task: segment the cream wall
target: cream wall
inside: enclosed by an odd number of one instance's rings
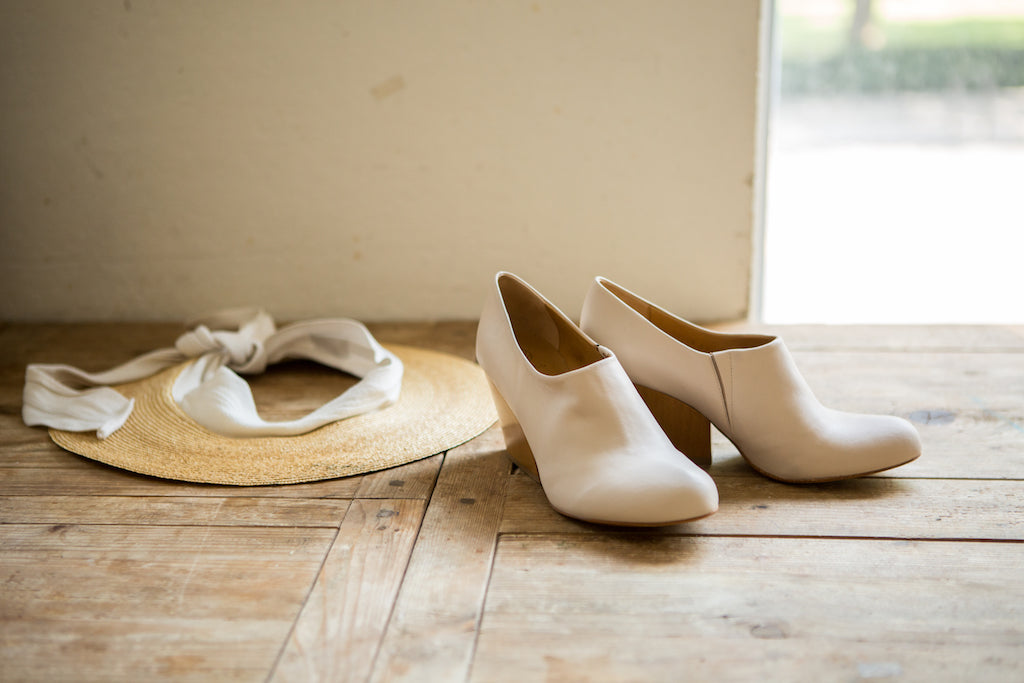
[[[493,271],[506,268],[526,277],[575,318],[591,276],[601,273],[697,319],[732,318],[746,314],[750,281],[759,5],[758,0],[491,0],[280,2],[255,1],[23,0],[0,3],[0,318],[10,320],[179,319],[227,305],[259,304],[281,318],[346,315],[368,320],[475,317]]]

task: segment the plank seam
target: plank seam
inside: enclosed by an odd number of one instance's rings
[[[495,566],[498,544],[502,535],[500,528],[501,521],[503,517],[505,504],[507,500],[510,483],[515,467],[509,463],[508,476],[505,477],[505,483],[501,498],[500,507],[497,512],[498,520],[498,527],[495,532],[491,547],[486,580],[483,587],[483,598],[480,604],[479,613],[475,621],[473,638],[469,653],[469,662],[464,680],[468,683],[472,677],[472,672],[476,662],[476,655],[484,617],[487,608],[487,604]]]
[[[430,486],[430,491],[425,500],[422,513],[420,517],[418,527],[403,570],[401,579],[398,583],[392,603],[373,654],[368,670],[370,680],[376,670],[382,647],[389,631],[394,617],[395,610],[408,574],[410,565],[419,541],[430,506],[434,498],[441,472],[448,457],[449,451],[445,451],[437,468]]]
[[[280,646],[277,654],[264,679],[265,683],[269,683],[273,678],[280,664],[282,658],[293,635],[298,622],[306,608],[308,602],[320,578],[332,549],[338,538],[341,526],[351,507],[351,499],[344,512],[338,520],[332,540],[326,547],[317,570],[312,581]]]

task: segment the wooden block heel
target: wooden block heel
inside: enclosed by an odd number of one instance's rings
[[[666,394],[642,385],[636,385],[638,392],[674,446],[700,467],[706,470],[710,468],[712,460],[711,451],[710,421],[702,414],[687,404]]]
[[[539,474],[534,456],[519,422],[515,415],[493,383],[489,382],[500,424],[504,438],[508,455],[515,465],[536,481],[540,482]]]

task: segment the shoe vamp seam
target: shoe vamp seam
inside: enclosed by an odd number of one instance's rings
[[[731,417],[732,413],[729,403],[729,396],[733,395],[732,376],[732,371],[729,372],[729,386],[727,392],[722,369],[719,363],[719,356],[712,352],[710,355],[719,385],[723,408],[724,409],[727,426],[730,431],[732,430]]]

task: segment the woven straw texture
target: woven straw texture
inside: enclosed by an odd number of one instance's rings
[[[175,378],[187,364],[182,364],[147,379],[117,387],[118,391],[136,400],[134,410],[125,425],[103,441],[90,434],[50,430],[52,440],[67,450],[101,462],[138,473],[181,481],[236,485],[262,485],[297,483],[348,476],[392,467],[440,453],[474,438],[495,422],[496,416],[484,372],[475,364],[447,353],[391,344],[386,347],[401,358],[405,368],[400,398],[395,404],[384,409],[342,420],[302,435],[288,437],[234,438],[221,436],[198,425],[179,408],[170,394]]]

